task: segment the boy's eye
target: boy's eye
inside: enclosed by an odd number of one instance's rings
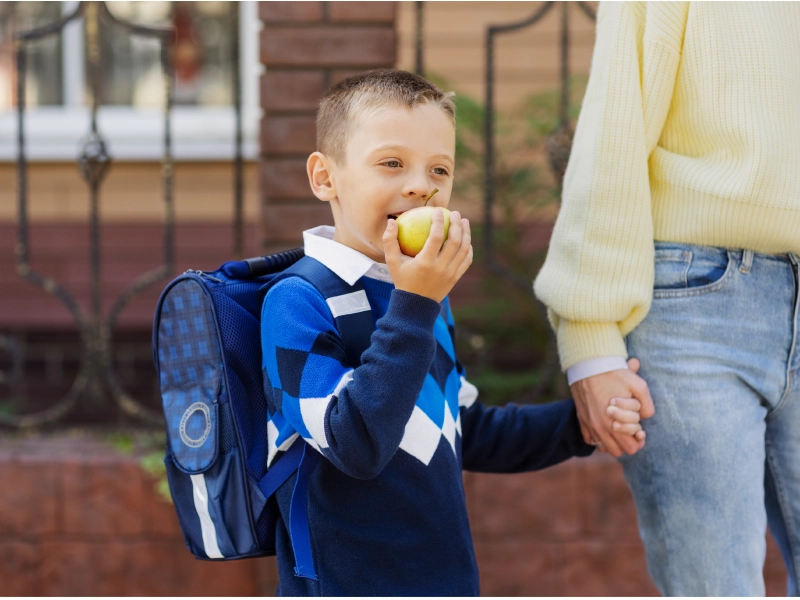
[[[392,168],[396,168],[400,167],[400,162],[396,160],[390,160],[382,163],[385,166]]]
[[[433,169],[433,170],[437,175],[446,176],[448,175],[448,170],[442,167],[438,167]]]

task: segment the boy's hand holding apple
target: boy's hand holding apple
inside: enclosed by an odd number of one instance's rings
[[[397,289],[417,294],[441,302],[472,263],[473,255],[469,222],[456,211],[449,214],[449,232],[445,235],[444,213],[442,208],[432,208],[430,233],[421,250],[414,258],[403,254],[398,239],[398,222],[390,218],[383,236],[384,252],[387,266]]]

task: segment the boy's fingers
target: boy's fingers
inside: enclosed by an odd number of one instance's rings
[[[387,226],[382,238],[384,249],[384,253],[387,265],[392,265],[399,262],[401,253],[397,236],[397,227],[396,222],[392,219],[388,219]]]
[[[638,441],[643,443],[645,441],[646,437],[646,431],[642,430],[636,433],[634,437]]]
[[[471,234],[470,225],[468,219],[462,218],[460,221],[461,231],[462,229],[460,251],[466,255],[471,248]]]
[[[633,398],[612,398],[610,402],[610,406],[615,406],[624,410],[634,411],[639,412],[641,408],[641,404],[637,399]]]
[[[638,431],[642,429],[640,424],[636,423],[624,423],[617,421],[612,422],[612,428],[616,434],[617,433],[634,436]]]
[[[444,235],[444,227],[443,214],[441,210],[434,210],[432,217],[432,222],[429,236],[418,256],[424,258],[431,260],[435,259],[441,248]]]
[[[635,358],[630,358],[627,362],[628,368],[635,373],[637,373],[641,365],[639,360]]]
[[[455,246],[460,246],[463,235],[463,228],[462,219],[458,211],[452,211],[449,218],[450,224],[448,234],[448,242],[453,242]]]
[[[467,254],[459,265],[456,274],[457,278],[460,279],[466,271],[471,265],[473,261],[473,249],[471,245],[470,245],[467,251]]]
[[[645,445],[645,443],[642,439],[641,442],[637,436],[633,436],[634,444],[634,448],[630,455],[633,455],[640,451]]]
[[[610,405],[607,409],[607,413],[613,420],[625,423],[639,423],[641,418],[639,413],[637,411],[629,410],[624,410]]]
[[[452,261],[457,254],[461,247],[462,241],[462,227],[460,214],[454,210],[450,215],[450,223],[447,240],[445,242],[440,254],[440,257],[447,262]]]

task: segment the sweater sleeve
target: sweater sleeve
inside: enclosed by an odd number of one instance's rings
[[[433,326],[440,311],[439,304],[421,296],[397,290],[393,291],[386,314],[377,322],[370,346],[362,356],[362,363],[356,370],[347,366],[345,349],[328,306],[319,292],[304,280],[294,277],[283,280],[270,289],[263,303],[261,333],[265,395],[295,431],[347,475],[364,480],[378,476],[398,448],[435,353]]]
[[[535,293],[548,308],[550,320],[556,332],[563,370],[582,360],[602,356],[628,357],[623,339],[643,319],[649,310],[653,283],[653,226],[648,169],[648,158],[656,146],[668,114],[680,61],[688,3],[602,2],[598,14],[596,41],[587,90],[579,118],[563,186],[562,203],[544,266],[535,281]]]
[[[485,407],[478,401],[467,409],[462,409],[463,453],[463,469],[470,471],[502,473],[512,473],[537,470],[557,464],[572,457],[590,455],[594,449],[583,441],[573,400],[565,400],[541,405],[508,405],[504,407]]]
[[[583,441],[573,400],[540,405],[529,405],[519,406],[512,404],[502,407],[486,407],[477,400],[479,393],[476,387],[466,380],[465,368],[457,359],[455,367],[461,383],[458,393],[459,417],[458,426],[462,435],[462,465],[465,470],[482,472],[509,473],[537,470],[553,465],[575,456],[587,456],[595,449]],[[446,303],[446,320],[452,336],[455,341],[455,324],[448,299]]]

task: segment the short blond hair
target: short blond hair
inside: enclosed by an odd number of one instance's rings
[[[316,141],[318,150],[340,164],[344,164],[347,134],[352,128],[357,118],[367,110],[389,106],[402,106],[410,110],[419,105],[429,103],[437,105],[455,122],[455,106],[453,100],[454,92],[444,92],[423,77],[406,71],[394,69],[376,69],[352,76],[331,87],[321,99],[316,121]]]

